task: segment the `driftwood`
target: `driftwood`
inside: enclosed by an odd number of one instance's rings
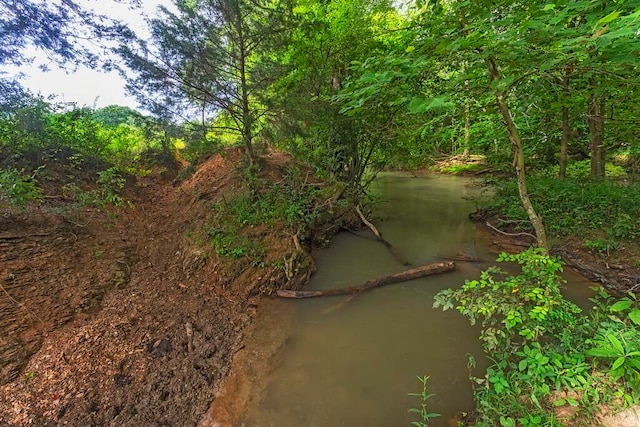
[[[532,234],[526,232],[512,233],[505,232],[497,228],[491,224],[487,221],[485,221],[485,223],[488,227],[497,232],[504,235],[509,236],[517,237],[518,236],[527,236],[532,238],[537,241],[537,237]]]
[[[623,284],[616,278],[614,274],[607,274],[599,268],[591,266],[583,262],[569,251],[561,249],[551,251],[553,255],[560,256],[565,263],[577,271],[582,275],[591,281],[600,283],[611,293],[622,296],[633,286],[633,283]]]
[[[487,262],[487,260],[483,258],[479,257],[475,257],[466,255],[462,254],[464,255],[459,255],[452,257],[442,257],[441,259],[453,261],[464,262],[474,263],[479,262]]]
[[[448,262],[434,263],[421,266],[395,274],[374,279],[369,280],[361,285],[345,288],[311,291],[277,290],[276,295],[283,298],[307,298],[325,296],[332,296],[352,294],[358,294],[370,289],[390,284],[403,282],[431,275],[453,271],[455,268],[455,264],[452,260]]]
[[[376,237],[378,241],[384,244],[385,246],[400,263],[405,266],[410,266],[411,264],[403,254],[389,242],[387,241],[377,229],[364,215],[358,206],[356,204],[355,209],[362,222],[371,230]]]

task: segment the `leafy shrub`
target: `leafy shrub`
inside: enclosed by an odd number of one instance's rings
[[[120,173],[116,167],[112,167],[98,173],[98,178],[97,180],[98,188],[90,191],[83,191],[74,184],[68,184],[63,187],[63,192],[75,199],[78,204],[82,206],[92,206],[104,209],[107,206],[121,207],[125,205],[131,206],[131,202],[124,199],[121,193],[125,186],[126,180]]]
[[[481,338],[486,355],[495,363],[487,369],[485,377],[472,379],[477,386],[474,391],[479,415],[477,426],[493,426],[498,419],[501,426],[517,426],[559,425],[554,408],[567,405],[575,409],[572,421],[583,422],[593,416],[600,404],[612,404],[615,398],[627,404],[635,404],[640,398],[640,333],[637,327],[640,323],[640,309],[634,296],[629,296],[616,302],[603,291],[593,300],[596,304],[589,317],[585,316],[577,306],[563,298],[560,291],[564,281],[559,274],[562,270],[561,260],[549,256],[536,248],[515,255],[501,254],[497,261],[516,262],[521,265],[521,273],[513,276],[494,266],[481,273],[480,279],[467,281],[461,288],[444,290],[436,295],[434,305],[444,310],[455,308],[468,318],[472,323],[481,322]]]
[[[213,244],[218,255],[236,259],[246,257],[257,260],[262,258],[264,251],[258,244],[245,235],[251,228],[261,225],[273,225],[277,223],[281,223],[297,232],[305,230],[309,224],[317,218],[319,212],[316,202],[323,193],[323,189],[313,185],[307,185],[297,171],[293,168],[282,182],[274,183],[268,183],[258,178],[257,171],[245,171],[246,175],[244,180],[247,184],[248,190],[237,194],[231,199],[216,203],[212,207],[213,214],[209,217],[206,231]]]
[[[617,242],[609,240],[602,239],[598,239],[592,240],[586,239],[584,243],[584,247],[585,247],[591,251],[596,253],[609,255],[614,250],[618,249],[619,246]]]
[[[0,169],[0,201],[6,200],[12,205],[22,205],[31,200],[39,200],[42,196],[42,190],[37,185],[36,176],[39,169],[35,171],[32,175],[27,175],[24,170],[18,170],[14,168]]]

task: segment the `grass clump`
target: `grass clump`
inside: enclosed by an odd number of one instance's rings
[[[466,174],[475,173],[485,168],[485,166],[481,164],[477,163],[462,163],[460,164],[454,164],[440,168],[439,171],[441,173],[455,175],[461,175]]]

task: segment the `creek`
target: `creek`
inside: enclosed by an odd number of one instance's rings
[[[421,385],[415,376],[430,375],[428,390],[436,395],[428,401],[428,410],[443,415],[429,424],[434,427],[451,425],[453,417],[461,411],[469,411],[474,407],[467,355],[475,356],[477,367],[471,373],[481,376],[488,363],[483,356],[477,329],[453,309],[446,312],[432,308],[433,296],[442,289],[459,286],[464,280],[478,277],[481,270],[494,263],[496,251],[487,235],[468,219],[468,214],[477,208],[473,199],[480,196],[480,191],[466,178],[442,176],[417,177],[401,174],[384,174],[375,181],[373,189],[381,201],[375,209],[376,225],[382,234],[416,266],[462,255],[481,258],[488,262],[457,262],[457,271],[378,288],[354,297],[330,297],[305,300],[270,300],[261,305],[258,317],[272,318],[288,312],[291,321],[280,323],[287,329],[285,338],[271,359],[269,375],[256,376],[254,387],[258,392],[248,405],[242,425],[249,427],[266,427],[405,426],[417,418],[407,409],[420,406],[420,400],[406,394],[421,391]],[[338,288],[362,283],[369,279],[402,271],[407,268],[401,265],[382,244],[369,238],[371,234],[366,228],[356,235],[345,233],[336,236],[329,248],[314,253],[318,270],[306,289]],[[590,294],[586,281],[567,272],[568,296],[584,307]],[[258,326],[252,334],[263,339],[266,333]],[[274,324],[256,319],[256,324]]]

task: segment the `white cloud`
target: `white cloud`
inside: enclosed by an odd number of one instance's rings
[[[48,71],[41,71],[36,65],[49,63],[42,53],[34,52],[35,60],[33,66],[24,67],[6,66],[2,71],[10,75],[22,74],[20,80],[22,84],[33,92],[45,96],[55,96],[56,101],[74,102],[79,106],[90,106],[103,107],[108,105],[117,104],[137,108],[137,101],[125,93],[125,80],[115,71],[107,73],[80,66],[76,72],[69,72],[55,68]],[[85,7],[119,20],[126,23],[133,30],[141,36],[147,36],[148,32],[144,20],[145,15],[153,16],[159,5],[169,6],[171,0],[141,0],[143,10],[133,10],[125,4],[101,0],[78,0],[78,3]]]

